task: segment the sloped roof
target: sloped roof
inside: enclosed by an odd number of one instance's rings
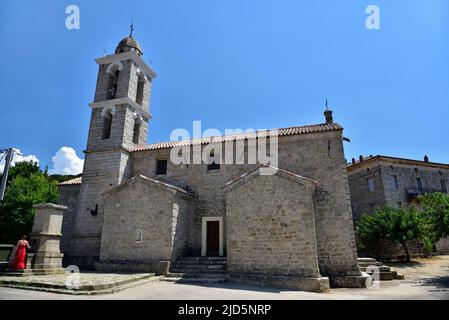
[[[347,165],[347,172],[351,172],[364,167],[368,165],[376,163],[385,162],[398,165],[407,165],[418,166],[443,169],[449,169],[449,164],[432,162],[428,162],[420,160],[409,159],[382,155],[374,155],[376,156],[371,156],[363,158],[363,161],[358,160],[353,164]]]
[[[176,147],[182,147],[202,144],[219,143],[223,142],[257,138],[258,137],[281,136],[297,135],[330,131],[336,131],[344,129],[340,124],[336,123],[324,123],[326,124],[309,125],[267,130],[254,132],[220,136],[178,141],[172,141],[162,142],[138,146],[130,150],[133,152],[161,149],[166,149]]]
[[[125,188],[130,184],[135,182],[136,181],[140,180],[146,182],[152,183],[181,193],[194,197],[195,195],[188,191],[184,189],[174,185],[154,179],[148,177],[140,174],[118,185],[111,188],[111,189],[107,190],[101,194],[106,194],[111,192]]]
[[[275,170],[275,174],[281,174],[292,177],[300,179],[306,181],[315,185],[318,185],[318,182],[316,181],[302,176],[289,171],[285,170],[269,165],[265,165],[261,164],[252,169],[247,171],[239,176],[226,183],[222,188],[227,188],[242,180],[259,174],[258,170],[262,168],[270,168]]]
[[[72,185],[77,185],[82,183],[82,177],[78,177],[76,178],[62,182],[58,184],[59,186]]]

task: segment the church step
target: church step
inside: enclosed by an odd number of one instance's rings
[[[375,263],[376,261],[376,259],[372,258],[359,258],[357,259],[360,265],[360,263]]]
[[[171,268],[171,272],[184,273],[200,273],[215,274],[213,273],[221,274],[226,272],[226,270],[224,269],[217,270],[215,269],[207,269],[189,268]]]
[[[227,258],[225,257],[218,257],[220,256],[214,257],[216,256],[210,257],[201,257],[184,256],[178,258],[177,261],[185,261],[204,262],[226,262]]]
[[[176,262],[172,264],[172,267],[181,268],[191,268],[210,269],[224,269],[226,268],[226,264],[200,264],[184,263],[180,263]]]
[[[185,283],[189,283],[196,284],[194,283],[209,284],[213,284],[222,283],[227,281],[225,277],[221,278],[195,278],[175,277],[168,277],[170,278],[165,277],[167,278],[162,278],[159,280],[168,282]]]
[[[208,266],[210,265],[215,266],[219,266],[226,265],[227,263],[227,261],[192,261],[183,260],[185,261],[180,260],[176,260],[173,264],[182,265],[193,265]]]
[[[191,273],[173,272],[168,272],[165,277],[168,278],[202,278],[219,279],[226,278],[226,274],[224,273],[210,273],[212,274],[204,273]]]

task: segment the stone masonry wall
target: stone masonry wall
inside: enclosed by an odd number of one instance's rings
[[[356,221],[362,213],[371,213],[372,210],[380,208],[386,205],[385,192],[385,185],[383,181],[383,174],[380,168],[376,166],[370,166],[368,167],[348,175],[348,179],[350,191],[353,217]],[[373,179],[374,186],[374,190],[369,193],[368,188],[367,179]]]
[[[61,248],[60,249],[62,253],[70,252],[72,245],[72,239],[74,231],[78,200],[79,200],[80,185],[67,185],[65,186],[59,186],[59,204],[67,207],[67,209],[64,213],[62,225],[62,236],[60,244]]]
[[[279,137],[279,162],[275,166],[301,175],[319,182],[317,190],[317,202],[315,217],[319,263],[322,274],[343,275],[359,275],[359,270],[357,264],[353,224],[350,207],[350,201],[341,131],[317,133]],[[229,181],[254,167],[254,164],[232,165],[222,165],[219,171],[208,172],[206,164],[175,165],[168,161],[167,175],[155,176],[156,159],[169,159],[170,149],[159,149],[132,153],[134,175],[141,174],[184,187],[188,187],[197,193],[198,197],[194,214],[189,243],[191,254],[199,254],[201,249],[201,217],[206,216],[225,216],[225,194],[221,188]]]
[[[104,195],[103,203],[105,214],[102,235],[100,261],[130,261],[138,263],[144,261],[172,261],[173,247],[176,253],[183,250],[185,243],[182,233],[186,226],[183,225],[184,215],[188,214],[188,206],[185,199],[178,192],[144,181],[140,178],[135,177],[133,181],[110,191]],[[142,242],[136,242],[137,230],[142,231]],[[179,224],[177,234],[173,234],[174,220]],[[174,244],[174,239],[179,242]]]
[[[276,175],[264,176],[257,175],[229,191],[226,198],[227,244],[228,259],[227,270],[231,273],[251,273],[286,276],[319,277],[314,215],[313,196],[316,187],[312,182],[304,181],[298,181],[294,178],[290,179]]]

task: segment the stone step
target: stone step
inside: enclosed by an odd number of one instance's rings
[[[173,263],[180,264],[186,264],[205,265],[226,265],[228,261],[224,260],[177,260]]]
[[[396,271],[392,271],[393,277],[393,279],[400,280],[404,280],[405,278],[405,276],[404,275],[399,273]]]
[[[213,265],[203,264],[204,265],[198,264],[180,264],[175,262],[172,265],[173,268],[193,268],[204,269],[215,270],[226,269],[226,265],[224,264]]]
[[[376,266],[381,266],[384,264],[381,262],[360,262],[357,264],[361,267],[365,267],[373,265]]]
[[[225,260],[228,258],[221,256],[182,256],[177,259],[179,260],[193,260],[197,261],[204,260]]]
[[[183,283],[219,283],[227,281],[225,274],[220,274],[214,273],[216,274],[193,273],[179,273],[171,272],[167,273],[165,277],[159,280],[165,281]]]
[[[381,266],[374,266],[378,268],[380,272],[390,272],[391,270],[392,269],[388,266],[383,265]],[[366,272],[367,267],[365,267],[359,266],[360,270],[364,272]]]
[[[373,263],[377,261],[373,258],[359,258],[357,259],[359,263]]]
[[[165,277],[170,278],[218,278],[216,279],[226,278],[226,274],[224,273],[192,273],[174,272],[170,272],[165,275]]]
[[[226,270],[211,270],[205,269],[187,268],[171,268],[171,270],[170,271],[174,273],[183,273],[194,274],[198,273],[211,274],[217,273],[215,274],[222,274],[226,273]]]
[[[163,281],[181,283],[190,283],[213,284],[222,283],[227,281],[225,277],[221,278],[204,278],[176,277],[165,277],[167,278],[162,278],[159,280]]]

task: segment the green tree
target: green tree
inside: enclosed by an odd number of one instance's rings
[[[28,162],[21,162],[16,164],[11,169],[6,190],[4,199],[0,207],[0,242],[15,243],[21,235],[30,233],[34,217],[34,209],[31,207],[36,203],[49,202],[57,203],[58,197],[57,183],[48,179],[40,170],[36,163]]]
[[[449,195],[437,192],[436,193],[432,193],[419,196],[419,201],[422,208],[422,211],[431,224],[432,226],[432,240],[436,242],[441,239],[449,236]]]
[[[357,236],[363,247],[368,248],[378,246],[384,239],[394,244],[398,244],[402,245],[407,261],[410,261],[410,255],[407,246],[407,240],[422,239],[428,249],[432,247],[431,227],[428,220],[422,213],[413,208],[406,209],[402,208],[397,209],[395,208],[386,207],[376,211],[371,214],[363,214],[358,221],[356,227]]]

